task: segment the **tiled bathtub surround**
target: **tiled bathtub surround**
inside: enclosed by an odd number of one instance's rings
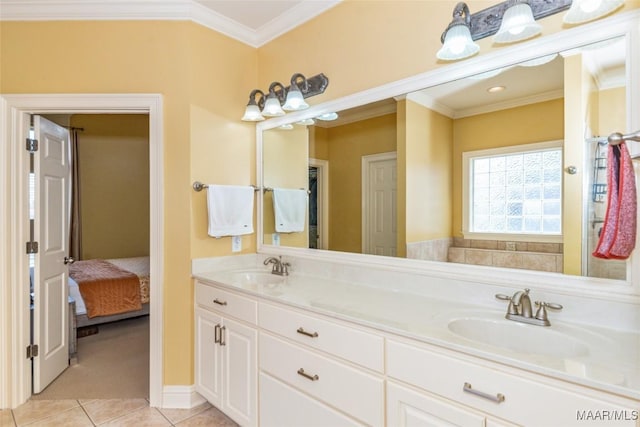
[[[495,240],[482,240],[457,238],[439,239],[407,243],[407,257],[413,259],[469,264],[552,272],[563,272],[563,245],[559,243],[515,242]]]
[[[407,243],[407,257],[413,259],[418,259],[435,261],[448,262],[448,252],[453,242],[453,238],[447,238],[443,239],[436,239],[418,242]]]

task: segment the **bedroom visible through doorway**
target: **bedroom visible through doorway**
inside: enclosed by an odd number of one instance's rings
[[[115,269],[125,270],[138,284],[133,285],[140,294],[139,309],[120,305],[117,301],[112,305],[97,307],[91,296],[84,295],[80,291],[85,284],[70,280],[70,322],[72,317],[70,336],[79,338],[72,340],[70,359],[76,361],[40,394],[32,397],[38,399],[73,398],[111,398],[122,397],[122,389],[105,380],[104,372],[121,372],[121,377],[129,370],[138,375],[124,375],[123,381],[130,381],[128,388],[141,395],[125,395],[129,397],[149,398],[149,301],[150,207],[149,114],[57,114],[43,116],[76,134],[76,151],[77,179],[74,186],[77,199],[77,223],[72,229],[77,235],[70,240],[76,262],[70,266],[70,271],[77,270],[82,265],[104,260]],[[94,384],[90,396],[77,385],[78,377]],[[122,357],[108,357],[111,345],[123,348]]]

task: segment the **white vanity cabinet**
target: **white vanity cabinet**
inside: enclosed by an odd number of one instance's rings
[[[425,420],[434,425],[483,425],[500,426],[511,425],[534,426],[561,426],[566,427],[585,425],[579,413],[592,412],[615,414],[624,418],[616,421],[616,425],[627,426],[637,426],[637,402],[523,371],[511,369],[505,366],[438,347],[389,339],[386,346],[388,384],[387,389],[388,425],[415,425],[402,420]],[[589,425],[611,425],[611,421],[606,419],[588,421]],[[433,420],[445,419],[451,424],[433,424]]]
[[[196,391],[234,420],[244,426],[256,426],[258,421],[257,406],[257,330],[255,326],[257,319],[257,301],[196,280],[195,313],[195,385]]]
[[[260,302],[259,309],[261,330],[259,343],[260,387],[260,420],[262,426],[342,426],[361,425],[384,426],[384,382],[383,373],[384,339],[376,334],[324,318],[318,315],[304,314],[296,310]],[[273,406],[272,402],[297,402],[292,404]]]

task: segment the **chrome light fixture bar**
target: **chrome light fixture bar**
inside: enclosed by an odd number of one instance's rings
[[[272,82],[269,87],[267,94],[258,89],[254,89],[250,94],[248,103],[241,121],[260,121],[265,119],[265,117],[275,117],[285,115],[285,111],[296,111],[308,108],[310,106],[303,99],[323,93],[328,85],[329,81],[323,72],[308,79],[299,73],[295,73],[291,78],[291,85],[287,87],[278,82]],[[256,98],[260,95],[259,99]]]

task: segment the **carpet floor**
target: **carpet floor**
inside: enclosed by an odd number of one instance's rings
[[[44,390],[39,395],[33,395],[32,399],[46,400],[65,399],[99,399],[148,398],[149,390],[149,316],[136,318],[100,325],[98,333],[77,339],[77,363],[70,366]]]

